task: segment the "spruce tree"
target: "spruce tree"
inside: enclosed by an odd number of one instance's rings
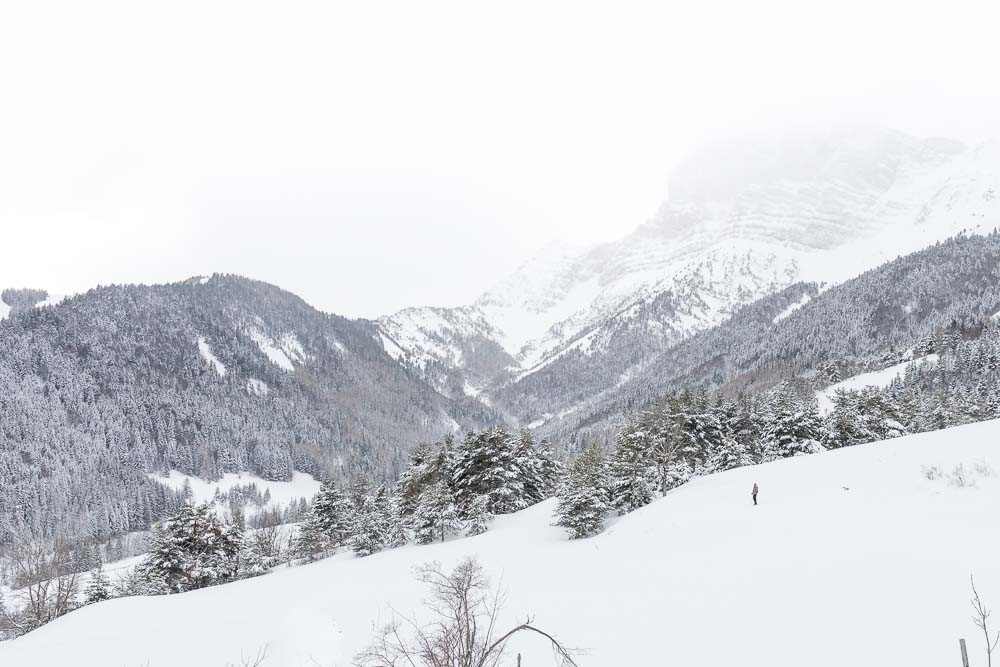
[[[517,437],[515,461],[518,472],[514,473],[523,476],[522,489],[523,493],[522,497],[524,506],[530,506],[551,497],[555,492],[556,486],[562,474],[562,466],[555,458],[551,445],[548,441],[544,440],[536,445],[530,431],[524,430]]]
[[[566,528],[572,539],[584,538],[599,533],[603,528],[604,521],[610,509],[604,459],[599,449],[592,445],[585,450],[573,463],[558,493],[559,501],[556,510],[557,525]]]
[[[91,572],[89,581],[84,591],[85,604],[91,604],[110,599],[112,596],[112,591],[109,580],[102,567],[98,566]]]
[[[367,556],[382,550],[385,546],[389,527],[389,511],[388,494],[383,485],[374,494],[366,494],[361,500],[360,506],[356,508],[353,525],[349,542],[351,550],[357,555],[362,557]]]
[[[236,526],[222,522],[208,504],[197,505],[185,505],[154,529],[151,550],[147,558],[147,566],[155,572],[171,592],[180,592],[226,582],[235,578],[238,572],[242,534]]]
[[[352,510],[347,500],[333,483],[324,483],[314,499],[311,512],[315,517],[315,525],[319,530],[328,548],[336,548],[345,543],[351,533],[351,520]]]
[[[466,534],[471,536],[479,535],[487,531],[495,516],[490,512],[488,498],[485,496],[478,496],[473,502],[467,514],[466,525],[467,523]]]
[[[397,494],[393,494],[388,497],[387,502],[385,538],[385,544],[386,548],[393,548],[406,545],[410,540],[406,525],[406,521],[401,510],[400,499]]]
[[[765,449],[774,459],[812,453],[821,448],[818,441],[822,433],[822,424],[815,401],[803,401],[795,397],[790,388],[783,386],[770,393],[768,397],[767,423],[763,435]]]
[[[400,530],[415,530],[416,515],[421,496],[429,487],[443,479],[450,488],[455,452],[455,446],[452,436],[448,435],[440,442],[434,445],[419,445],[411,456],[410,461],[397,482],[395,493],[397,500],[396,512],[401,525]]]
[[[427,544],[437,541],[444,541],[446,537],[461,530],[462,524],[452,493],[446,481],[442,479],[424,490],[419,500],[414,521],[416,541],[421,544]]]
[[[754,464],[753,459],[745,446],[733,436],[727,434],[723,438],[722,444],[716,451],[710,461],[709,466],[712,472],[723,472],[729,470]]]
[[[514,438],[503,429],[495,429],[477,433],[468,433],[458,449],[455,459],[452,480],[456,503],[464,515],[479,496],[487,497],[489,511],[494,514],[503,514],[517,511],[533,504],[526,494],[525,483],[530,480],[533,470],[531,449],[520,448]]]
[[[657,486],[656,469],[645,433],[634,419],[629,421],[618,436],[616,448],[608,464],[608,489],[612,508],[622,515],[649,504],[655,497]]]
[[[293,550],[296,557],[313,561],[326,551],[328,546],[328,541],[319,519],[315,513],[309,511],[301,523],[293,546]]]

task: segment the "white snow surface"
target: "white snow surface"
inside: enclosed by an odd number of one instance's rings
[[[71,296],[71,294],[49,294],[47,298],[35,305],[36,308],[53,306],[58,305]]]
[[[290,372],[295,371],[293,361],[303,365],[308,358],[303,347],[294,334],[285,334],[279,341],[275,341],[258,329],[250,328],[247,333],[269,360],[283,370]]]
[[[73,295],[71,294],[50,294],[47,298],[37,303],[34,307],[38,308],[58,305],[63,301]],[[9,305],[4,302],[0,298],[0,321],[8,317],[11,309]]]
[[[266,396],[269,391],[269,387],[266,382],[255,378],[250,378],[247,382],[247,388],[248,392],[257,396]]]
[[[916,359],[902,362],[881,370],[861,374],[848,378],[817,392],[817,406],[821,414],[826,415],[834,409],[834,398],[837,391],[842,390],[858,391],[867,387],[885,388],[890,386],[893,381],[904,376],[906,371],[910,366],[917,365],[933,364],[937,362],[939,357],[937,354],[930,354]]]
[[[771,321],[775,324],[786,318],[799,309],[811,300],[811,296],[808,294],[803,294],[799,300],[791,304],[782,311]]]
[[[361,558],[346,554],[233,584],[167,597],[118,599],[83,608],[17,640],[0,644],[0,663],[6,667],[144,665],[151,667],[213,667],[237,663],[267,645],[266,667],[346,667],[370,639],[373,627],[391,618],[389,606],[425,620],[426,589],[412,578],[413,566],[437,559],[448,569],[465,556],[476,556],[508,592],[502,626],[532,615],[536,624],[586,652],[579,660],[581,667],[620,667],[626,665],[739,665],[743,667],[841,667],[845,665],[897,665],[933,667],[958,663],[958,637],[968,638],[974,664],[985,664],[980,636],[969,618],[970,573],[987,601],[1000,599],[1000,535],[993,529],[1000,500],[1000,478],[971,472],[976,463],[1000,470],[1000,422],[993,421],[731,471],[691,482],[645,508],[612,522],[602,536],[571,542],[552,522],[553,500],[498,520],[487,534],[426,546],[411,546]],[[530,667],[552,667],[557,664],[546,644],[523,636],[510,645]],[[948,474],[961,463],[974,485],[958,487]],[[760,507],[752,506],[749,492],[755,481],[760,487]],[[945,477],[928,480],[925,466],[939,466]]]
[[[208,342],[204,337],[198,337],[197,344],[199,352],[203,359],[211,365],[220,377],[225,377],[227,373],[225,365],[214,355]]]
[[[243,486],[254,483],[262,493],[269,489],[271,496],[271,501],[267,508],[286,507],[291,502],[303,498],[309,500],[318,492],[321,483],[310,475],[295,470],[290,481],[276,481],[266,480],[250,473],[225,473],[220,480],[208,481],[173,470],[166,477],[150,473],[149,477],[176,490],[182,489],[186,480],[190,485],[194,502],[207,502],[212,500],[216,490],[225,493],[237,486]]]

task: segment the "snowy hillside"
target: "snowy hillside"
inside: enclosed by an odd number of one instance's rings
[[[413,442],[496,420],[477,403],[446,399],[387,356],[374,324],[319,312],[294,295],[268,284],[218,273],[206,281],[200,278],[164,285],[125,285],[97,288],[52,305],[43,289],[4,290],[0,295],[12,309],[0,330],[0,534],[115,534],[142,530],[172,502],[162,486],[149,479],[147,472],[177,470],[205,479],[217,479],[227,473],[250,472],[266,479],[292,481],[293,470],[307,471],[317,476],[350,477],[362,471],[373,476],[394,476]]]
[[[17,640],[0,644],[0,665],[38,665],[187,667],[233,665],[267,647],[265,667],[346,666],[392,612],[418,613],[426,591],[411,576],[413,566],[436,559],[448,567],[473,554],[509,592],[503,623],[532,614],[539,625],[581,650],[580,667],[669,664],[767,666],[903,665],[916,667],[958,664],[958,638],[967,637],[974,664],[985,664],[980,637],[969,619],[969,575],[974,572],[979,590],[992,606],[1000,603],[1000,570],[995,512],[1000,502],[1000,420],[731,471],[689,483],[649,506],[612,522],[604,534],[588,540],[570,541],[551,522],[552,501],[500,519],[486,535],[425,547],[409,546],[360,559],[347,555],[241,582],[168,597],[119,599],[83,608]],[[547,646],[528,641],[512,646],[530,667],[556,664]],[[760,506],[752,507],[748,493],[755,481],[761,487]]]
[[[894,131],[854,128],[822,135],[798,136],[772,143],[729,144],[711,147],[680,166],[671,179],[670,196],[654,219],[620,240],[580,252],[550,248],[461,311],[463,319],[475,324],[465,329],[452,318],[445,337],[438,336],[439,309],[411,309],[382,320],[381,326],[415,363],[453,365],[457,343],[464,337],[491,336],[517,363],[511,373],[500,358],[493,363],[494,386],[537,372],[587,337],[585,355],[599,355],[618,326],[637,326],[630,318],[653,300],[669,295],[671,307],[658,312],[656,321],[641,323],[666,346],[723,321],[738,307],[799,281],[838,283],[897,256],[915,251],[963,231],[986,232],[1000,225],[1000,147],[993,145],[968,146],[942,139],[917,139]]]
[[[834,399],[838,391],[856,391],[868,387],[885,388],[889,386],[897,379],[902,377],[910,367],[918,367],[935,364],[938,360],[938,355],[932,354],[923,357],[902,362],[881,370],[857,375],[836,383],[822,390],[817,393],[817,406],[822,416],[827,414],[834,409]]]
[[[191,499],[196,503],[211,502],[218,496],[223,496],[232,490],[252,486],[256,487],[261,494],[268,493],[268,502],[259,508],[255,507],[251,508],[251,513],[263,509],[280,510],[301,499],[309,500],[319,491],[320,482],[311,475],[294,470],[289,481],[278,481],[268,480],[249,473],[225,473],[217,481],[208,481],[173,470],[166,475],[149,474],[150,478],[176,491],[182,491],[187,487],[191,492]]]

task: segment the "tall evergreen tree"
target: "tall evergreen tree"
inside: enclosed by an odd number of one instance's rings
[[[723,472],[729,470],[754,464],[753,458],[742,443],[734,437],[728,434],[723,437],[722,445],[715,450],[709,463],[709,467],[712,472]]]
[[[85,604],[91,604],[110,599],[113,596],[111,586],[108,578],[102,567],[98,566],[91,572],[89,581],[84,591]]]
[[[222,522],[209,505],[184,505],[154,529],[151,548],[147,561],[148,567],[157,573],[171,592],[178,592],[200,588],[232,580],[237,576],[242,534],[236,526]]]
[[[301,525],[296,541],[296,551],[300,557],[305,557],[311,560],[323,553],[333,550],[345,544],[351,535],[353,510],[345,497],[334,484],[324,482],[314,499],[312,505]]]
[[[812,453],[819,450],[819,439],[822,435],[820,418],[814,401],[804,401],[797,398],[788,386],[782,386],[770,393],[767,398],[767,413],[768,423],[763,432],[764,448],[774,459]]]
[[[478,535],[487,531],[495,516],[489,511],[489,499],[485,496],[479,496],[473,502],[467,515],[466,526],[467,535],[472,536]]]
[[[635,510],[652,502],[656,494],[658,480],[650,446],[644,432],[635,419],[630,419],[617,437],[617,446],[608,463],[608,489],[611,507],[621,515]]]
[[[416,540],[421,544],[427,544],[437,541],[444,541],[447,536],[457,533],[462,529],[462,523],[450,488],[445,480],[441,479],[424,490],[419,501],[414,520]]]
[[[349,542],[351,550],[357,555],[362,557],[370,555],[383,549],[385,545],[388,527],[388,513],[387,493],[384,487],[380,487],[375,494],[366,494],[360,500],[360,505],[356,507],[351,535]]]
[[[488,510],[494,514],[504,514],[520,510],[531,504],[526,492],[525,484],[533,473],[530,449],[520,448],[515,439],[503,429],[494,429],[478,433],[469,432],[457,450],[452,477],[456,503],[463,514],[467,513],[476,499],[484,495],[488,500]]]
[[[605,519],[610,509],[604,458],[597,446],[591,445],[575,460],[558,492],[558,504],[556,510],[557,525],[566,528],[572,539],[584,538],[596,534],[602,530]]]

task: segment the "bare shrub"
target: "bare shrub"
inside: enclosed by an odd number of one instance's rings
[[[966,468],[964,464],[958,464],[952,471],[949,476],[949,481],[952,485],[960,488],[974,486],[975,482],[972,472]]]
[[[58,541],[52,544],[34,541],[29,541],[12,546],[8,555],[13,577],[14,591],[12,595],[11,606],[0,604],[0,632],[16,636],[20,636],[72,610],[77,606],[76,597],[78,592],[79,576],[75,571],[76,562],[73,551],[68,544]]]
[[[973,468],[976,475],[986,478],[994,476],[994,472],[989,463],[984,460],[981,460],[973,464]]]
[[[265,644],[262,648],[259,649],[255,655],[251,656],[241,654],[241,658],[240,667],[259,667],[265,662],[267,654],[268,645]],[[237,667],[232,663],[230,663],[228,667]]]
[[[431,587],[431,598],[427,603],[435,621],[422,626],[410,618],[402,617],[385,626],[367,649],[354,658],[356,667],[496,667],[504,656],[507,644],[514,635],[523,632],[538,634],[546,638],[565,665],[576,667],[572,652],[551,635],[534,626],[530,617],[524,622],[502,633],[497,630],[498,617],[505,597],[499,590],[492,591],[482,567],[473,559],[465,559],[450,573],[445,573],[437,562],[418,569],[418,579]]]
[[[988,662],[988,667],[991,667],[991,662],[992,654],[1000,641],[1000,632],[997,632],[991,640],[990,632],[988,628],[988,620],[991,615],[991,610],[986,608],[985,604],[981,599],[974,582],[974,578],[970,574],[970,581],[974,597],[970,600],[975,612],[973,619],[974,625],[984,632]]]
[[[926,479],[933,481],[940,479],[945,475],[941,467],[937,465],[922,467],[922,472]]]

